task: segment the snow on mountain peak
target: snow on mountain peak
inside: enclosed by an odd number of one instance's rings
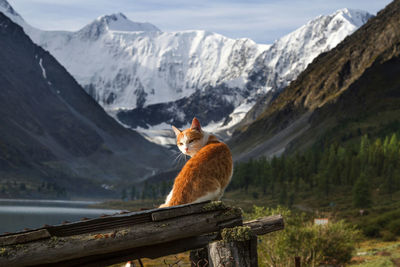
[[[117,13],[115,14],[107,15],[99,17],[96,21],[98,21],[102,23],[107,26],[108,30],[115,31],[161,31],[157,27],[149,23],[144,23],[134,22],[130,20],[122,13]]]
[[[17,13],[9,3],[5,0],[0,0],[0,12],[2,12],[12,20],[16,23],[21,25],[25,23],[21,16]]]
[[[348,21],[357,27],[360,27],[367,22],[368,19],[372,17],[372,15],[365,11],[352,9],[344,8],[343,9],[337,10],[333,15],[333,17],[340,17]]]
[[[319,16],[298,29],[276,41],[265,54],[264,63],[272,72],[279,73],[279,79],[274,78],[274,75],[268,75],[270,76],[267,80],[267,85],[276,88],[283,88],[301,72],[305,69],[308,64],[321,53],[328,51],[333,48],[338,44],[347,36],[355,31],[369,19],[373,16],[367,12],[344,8],[337,11],[330,15],[324,16]]]
[[[122,13],[116,13],[109,15],[104,15],[99,17],[79,31],[78,30],[78,34],[85,38],[92,39],[96,39],[104,33],[112,31],[129,32],[160,32],[160,29],[150,23],[146,23],[134,22],[130,20]]]
[[[18,15],[18,14],[6,0],[0,0],[0,8],[7,12],[8,13],[9,13],[13,14]]]

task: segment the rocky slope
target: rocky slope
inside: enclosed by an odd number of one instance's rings
[[[67,71],[49,53],[33,43],[20,27],[0,12],[0,103],[0,171],[2,179],[0,185],[2,193],[8,188],[3,185],[8,181],[23,181],[32,194],[38,184],[44,182],[54,184],[72,194],[83,196],[100,195],[105,193],[100,187],[100,183],[113,184],[131,182],[142,179],[162,168],[166,168],[169,163],[169,152],[164,149],[149,142],[135,132],[124,128],[112,118],[90,97]]]
[[[398,62],[397,54],[400,38],[400,1],[396,0],[389,5],[358,30],[330,51],[319,56],[297,77],[257,118],[255,122],[242,128],[235,133],[232,143],[238,159],[244,159],[255,156],[280,154],[289,147],[293,150],[312,145],[322,138],[347,138],[345,132],[352,131],[350,136],[382,131],[381,123],[388,125],[395,123],[399,113],[395,107],[389,114],[381,118],[368,110],[374,110],[378,113],[385,110],[385,101],[389,101],[387,107],[393,107],[390,103],[395,103],[398,95],[398,86],[393,70],[388,66],[394,66]],[[353,123],[343,124],[341,123],[350,117]],[[364,114],[359,111],[364,109]]]

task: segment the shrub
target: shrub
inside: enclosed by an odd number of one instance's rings
[[[316,266],[322,263],[333,264],[343,264],[349,262],[356,245],[360,237],[360,232],[342,221],[330,223],[322,226],[314,225],[311,221],[307,219],[304,213],[296,214],[285,208],[279,207],[276,209],[272,209],[254,206],[254,211],[250,214],[244,214],[250,219],[277,214],[282,214],[285,221],[285,229],[281,231],[275,232],[259,238],[258,248],[259,262],[260,266],[289,266],[293,265],[294,257],[299,256],[304,266]]]
[[[380,227],[376,224],[370,223],[372,224],[367,224],[362,226],[362,230],[365,236],[370,237],[379,237],[381,236],[380,231]]]
[[[252,191],[252,196],[254,199],[258,199],[259,197],[259,196],[258,192],[254,191],[253,193]]]
[[[400,210],[397,210],[393,211],[387,212],[379,216],[376,220],[377,224],[379,224],[380,227],[384,227],[392,221],[397,219],[400,218]]]
[[[392,234],[396,235],[400,235],[400,218],[395,220],[394,220],[389,223],[387,228]]]
[[[383,231],[389,232],[396,236],[400,236],[400,210],[395,210],[393,211],[386,212],[374,218],[365,221],[360,225],[363,232],[366,236],[371,237],[377,237],[388,238],[388,233],[385,234],[386,237],[384,237]]]
[[[387,231],[382,231],[382,241],[388,242],[392,241],[396,241],[397,240],[396,235],[391,232]]]

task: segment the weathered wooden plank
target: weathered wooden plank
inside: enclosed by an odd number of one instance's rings
[[[166,208],[124,214],[55,226],[14,234],[0,236],[4,243],[0,243],[0,266],[48,265],[71,266],[103,266],[144,257],[154,258],[198,248],[205,247],[209,242],[222,239],[219,231],[223,228],[244,225],[249,226],[250,232],[254,234],[263,234],[278,230],[283,229],[283,220],[281,216],[272,216],[251,221],[243,224],[240,210],[225,207],[219,202],[205,203],[191,204]],[[56,236],[49,238],[48,234],[43,235],[43,239],[34,232],[47,229]],[[250,249],[250,258],[254,260],[254,251]],[[25,237],[30,235],[30,239]]]
[[[201,213],[207,211],[226,209],[226,206],[220,201],[217,201],[213,202],[208,202],[208,204],[203,203],[199,204],[195,204],[180,208],[181,209],[169,209],[165,210],[161,209],[152,213],[152,220],[155,221],[159,221],[163,220],[192,214]]]
[[[135,212],[125,212],[105,217],[83,220],[85,221],[72,222],[60,225],[50,226],[46,226],[42,228],[15,233],[9,233],[0,235],[0,239],[4,237],[22,234],[28,234],[36,231],[45,229],[49,232],[51,236],[55,236],[60,237],[76,235],[99,231],[102,231],[122,227],[127,227],[152,221],[152,214],[159,212],[167,212],[170,210],[179,210],[188,208],[193,211],[200,210],[211,202],[209,201],[193,204],[187,204],[170,207],[159,209],[154,209]],[[213,205],[215,211],[219,205]],[[223,209],[220,206],[219,209]]]
[[[137,248],[99,255],[91,256],[74,260],[57,263],[57,267],[81,266],[84,267],[97,267],[106,266],[119,263],[142,258],[150,258],[152,259],[178,253],[189,250],[197,249],[209,245],[207,244],[218,239],[218,234],[216,231],[215,233],[181,239],[169,242]]]
[[[241,217],[240,212],[234,211],[234,209],[227,209],[223,210],[208,211],[201,214],[197,214],[165,220],[158,222],[150,222],[111,230],[64,237],[53,237],[47,240],[33,242],[17,246],[7,246],[2,248],[2,254],[0,257],[0,266],[17,266],[47,264],[55,264],[59,262],[92,256],[110,253],[142,247],[155,245],[172,241],[201,235],[218,231],[220,229],[219,224],[236,218]]]
[[[0,237],[0,246],[4,246],[14,244],[21,244],[33,241],[49,238],[51,237],[50,233],[45,229],[42,229],[38,230],[25,233],[15,234],[17,235],[11,235]]]
[[[243,226],[248,226],[251,228],[251,232],[256,235],[263,235],[271,232],[280,230],[284,229],[284,223],[283,219],[281,215],[272,215],[274,216],[270,216],[261,218],[255,220],[249,221],[244,222]]]
[[[180,212],[178,211],[187,209],[192,210],[198,210],[211,202],[209,201],[193,204],[187,204],[170,207],[159,209],[158,208],[154,209],[136,212],[130,212],[107,217],[103,218],[98,218],[85,221],[69,223],[67,224],[50,227],[47,228],[51,235],[60,237],[65,236],[69,236],[99,231],[121,227],[127,227],[138,224],[146,223],[153,221],[152,216],[154,213],[175,211]]]
[[[51,227],[47,228],[51,235],[59,237],[76,235],[94,232],[107,230],[122,227],[128,227],[134,225],[151,222],[151,214],[147,214],[144,216],[139,217],[135,216],[129,217],[124,217],[111,220],[97,220],[81,222],[73,224]]]

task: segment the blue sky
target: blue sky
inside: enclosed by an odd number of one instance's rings
[[[7,0],[26,21],[37,28],[49,30],[78,30],[99,16],[120,12],[124,13],[129,19],[139,22],[150,22],[164,31],[197,30],[205,30],[219,33],[232,38],[250,38],[259,43],[271,43],[275,40],[292,31],[319,15],[327,15],[345,7],[355,9],[364,10],[374,14],[392,1],[388,0],[262,0],[172,0]]]

